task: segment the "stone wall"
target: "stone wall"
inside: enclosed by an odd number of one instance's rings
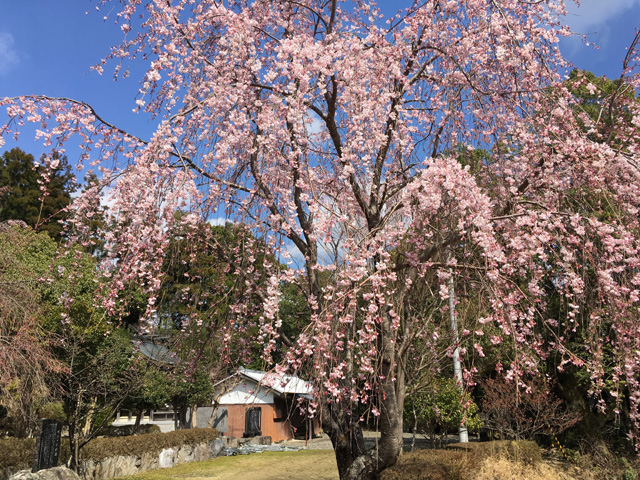
[[[96,461],[93,460],[82,462],[81,467],[82,475],[85,480],[104,480],[112,478],[137,474],[151,469],[172,467],[184,463],[207,460],[218,456],[224,451],[225,443],[224,439],[217,439],[193,447],[188,445],[165,449],[158,454],[144,454],[140,456],[122,456],[112,457]]]

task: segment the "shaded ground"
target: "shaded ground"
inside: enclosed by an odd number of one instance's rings
[[[299,480],[335,480],[339,479],[333,451],[325,450],[304,450],[296,452],[268,452],[230,457],[221,457],[207,461],[184,464],[173,468],[153,470],[138,475],[121,478],[140,480],[179,480],[183,479],[194,480],[280,480],[284,479]]]
[[[306,446],[310,449],[317,450],[332,450],[333,448],[330,439],[325,434],[323,436],[306,441],[304,440],[290,440],[282,443],[292,446]],[[421,435],[417,435],[415,441],[414,449],[428,449],[432,448],[430,440]],[[366,431],[364,433],[366,446],[371,448],[375,446],[375,442],[379,437],[379,433]],[[404,451],[410,451],[414,441],[412,433],[403,433]],[[457,436],[452,435],[444,438],[443,444],[447,444],[457,442]]]

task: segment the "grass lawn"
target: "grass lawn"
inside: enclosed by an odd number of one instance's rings
[[[564,462],[543,458],[541,449],[533,442],[498,441],[494,442],[451,445],[447,449],[435,450],[420,450],[402,455],[396,465],[383,472],[381,476],[383,480],[598,480],[604,478],[622,478],[621,475],[608,476],[598,471],[592,471]],[[339,479],[333,450],[304,450],[287,452],[268,452],[230,457],[221,457],[207,461],[184,464],[173,468],[152,470],[141,474],[115,480],[270,480],[335,480]]]
[[[254,453],[250,455],[241,455],[230,457],[221,457],[207,461],[183,464],[172,468],[152,470],[133,476],[120,478],[132,480],[171,480],[178,479],[201,480],[278,480],[282,479],[301,480],[317,479],[322,480],[333,480],[339,478],[333,450],[301,450],[303,451]]]

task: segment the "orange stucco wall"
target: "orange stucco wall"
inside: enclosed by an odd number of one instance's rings
[[[287,421],[276,421],[277,417],[274,405],[268,404],[257,404],[253,405],[226,405],[228,418],[228,427],[227,436],[242,437],[245,429],[245,413],[248,408],[261,407],[261,431],[263,436],[270,436],[274,442],[276,442],[292,438],[290,423]]]

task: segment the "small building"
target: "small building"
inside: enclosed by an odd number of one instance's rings
[[[218,401],[218,409],[215,416],[213,426],[226,436],[240,437],[269,436],[275,442],[296,438],[312,438],[319,429],[318,420],[309,418],[301,412],[300,406],[311,400],[312,387],[311,383],[294,376],[288,376],[241,368],[238,372],[224,382],[229,390],[222,394]],[[206,409],[199,408],[198,413]]]
[[[312,399],[312,384],[294,376],[278,375],[274,373],[240,368],[237,372],[218,384],[219,392],[218,404],[212,424],[222,435],[240,438],[259,436],[268,436],[275,442],[296,438],[311,439],[319,430],[319,422],[302,413],[300,407]],[[154,424],[159,426],[162,432],[173,431],[175,426],[175,413],[170,404],[157,411],[144,411],[140,421],[141,425]],[[191,425],[191,415],[189,408],[180,414],[180,424],[187,428],[207,428],[214,410],[214,406],[199,406],[196,412],[196,425]],[[112,426],[134,425],[136,421],[135,411],[119,410]],[[165,352],[160,350],[154,351],[154,356],[162,356]],[[144,352],[149,356],[150,352]]]

